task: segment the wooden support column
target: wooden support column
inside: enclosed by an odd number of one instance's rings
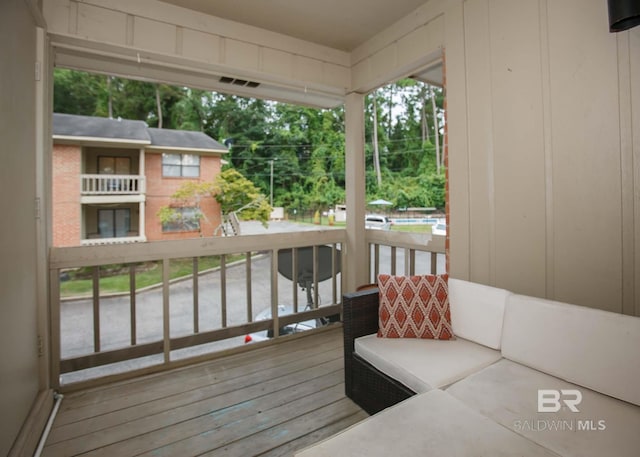
[[[359,285],[370,282],[368,276],[369,267],[367,263],[367,246],[365,238],[365,164],[364,141],[364,94],[351,93],[346,96],[345,107],[345,140],[346,196],[347,218],[346,223],[347,238],[343,274],[344,292],[354,292]]]

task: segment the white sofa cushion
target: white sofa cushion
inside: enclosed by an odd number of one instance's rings
[[[525,456],[532,457],[543,456],[547,457],[555,455],[542,447],[508,430],[469,408],[442,390],[432,390],[391,407],[348,429],[297,454],[302,457],[361,456],[365,457],[388,456],[400,457],[429,456],[447,456],[454,457],[485,456],[498,457]]]
[[[448,279],[449,298],[452,327],[455,335],[468,340],[499,350],[501,345],[503,318],[507,297],[512,294],[506,290],[453,278]]]
[[[640,450],[640,408],[636,406],[593,391],[505,359],[504,359],[449,387],[447,392],[482,414],[510,429],[563,456],[600,456],[637,457]],[[582,401],[576,406],[579,412],[572,412],[567,406],[556,412],[538,412],[538,389],[576,389],[582,394]],[[556,404],[565,406],[560,400],[542,404],[554,410]],[[567,394],[569,399],[575,398],[572,394]],[[587,427],[586,431],[578,428]]]
[[[356,353],[374,367],[418,393],[425,392],[434,388],[444,387],[460,379],[493,363],[501,358],[500,352],[478,344],[459,338],[449,341],[425,339],[401,338],[379,338],[374,334],[355,339],[354,347]]]
[[[580,385],[635,404],[640,406],[640,389],[638,385],[640,378],[640,318],[520,295],[510,295],[507,301],[503,333],[502,352],[504,357]]]

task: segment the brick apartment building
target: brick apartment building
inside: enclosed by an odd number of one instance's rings
[[[222,157],[228,149],[202,132],[149,128],[145,122],[63,114],[53,114],[53,143],[52,162],[53,246],[70,246],[178,239],[212,235],[222,220],[218,202],[209,197],[200,202],[200,210],[205,217],[188,223],[162,224],[158,215],[159,209],[172,203],[170,196],[187,180],[210,181],[220,172]],[[196,208],[182,207],[177,209],[188,219]]]

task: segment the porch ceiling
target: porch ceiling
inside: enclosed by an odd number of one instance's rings
[[[407,15],[423,4],[425,0],[282,0],[215,0],[161,0],[167,3],[238,22],[280,33],[344,51],[351,51],[398,20]]]

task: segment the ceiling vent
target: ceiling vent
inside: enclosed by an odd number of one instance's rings
[[[256,88],[260,86],[260,83],[254,81],[250,81],[246,80],[227,77],[220,77],[219,82],[227,84],[230,84],[243,87]]]

